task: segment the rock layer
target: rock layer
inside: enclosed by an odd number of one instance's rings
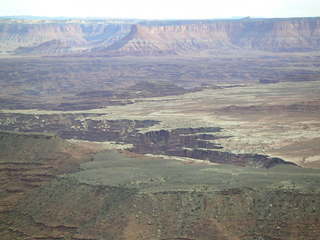
[[[63,22],[64,21],[46,23],[25,21],[21,23],[1,21],[0,26],[0,50],[4,52],[13,51],[18,54],[59,54],[83,52],[84,55],[104,55],[108,56],[131,55],[155,55],[192,53],[201,50],[210,50],[241,49],[275,51],[307,51],[320,49],[320,18],[293,18],[289,19],[253,19],[231,20],[185,21],[153,21],[117,23],[105,21],[99,22],[84,20],[85,21]]]
[[[212,22],[207,23],[177,24],[157,26],[149,26],[137,25],[133,27],[125,42],[120,45],[115,44],[105,50],[116,50],[126,54],[160,54],[167,53],[182,54],[186,52],[210,49],[249,49],[273,51],[298,51],[319,49],[320,31],[320,23],[319,19],[285,19],[281,20],[224,21]]]

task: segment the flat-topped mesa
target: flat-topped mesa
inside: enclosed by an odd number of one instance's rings
[[[129,34],[104,50],[100,48],[96,52],[97,54],[122,55],[159,55],[182,54],[203,50],[212,50],[239,49],[254,50],[277,51],[303,51],[320,49],[320,18],[301,18],[299,19],[272,19],[241,21],[220,21],[185,23],[181,22],[174,22],[168,25],[151,25],[137,24],[132,26]]]
[[[130,34],[131,39],[118,50],[129,53],[132,51],[148,52],[157,51],[180,53],[197,50],[214,49],[235,49],[239,48],[250,49],[274,51],[279,51],[308,50],[319,49],[320,29],[320,19],[289,19],[285,20],[266,20],[244,21],[221,21],[206,23],[178,24],[159,26],[151,26],[137,25]]]
[[[95,22],[73,23],[60,22],[46,23],[0,23],[0,51],[14,51],[18,49],[17,54],[39,54],[80,53],[90,55],[120,56],[125,55],[162,55],[183,54],[207,50],[243,49],[248,50],[281,51],[308,51],[320,49],[320,18],[289,18],[287,19],[257,19],[223,20],[169,21],[146,21],[138,23],[132,21],[124,24],[108,22],[100,23]],[[45,52],[43,46],[49,46]],[[58,50],[60,44],[63,50]]]
[[[124,54],[143,55],[175,54],[204,49],[227,47],[233,47],[230,41],[228,31],[219,26],[220,24],[192,24],[188,25],[153,26],[134,25],[131,32],[123,42],[121,46],[111,46],[113,51],[117,50],[119,52]],[[106,49],[111,51],[111,48]]]

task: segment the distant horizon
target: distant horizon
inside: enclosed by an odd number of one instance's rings
[[[90,20],[91,19],[106,20],[110,19],[111,20],[140,20],[161,21],[179,21],[188,20],[192,21],[203,20],[231,20],[252,19],[279,19],[300,18],[320,18],[320,14],[319,16],[309,16],[305,17],[301,16],[287,17],[272,17],[250,16],[233,16],[229,17],[211,18],[171,18],[173,19],[167,18],[144,18],[114,17],[92,16],[52,16],[30,15],[0,15],[0,18],[10,18],[25,19],[32,18],[41,20],[42,19],[53,19],[51,20],[60,19],[66,20],[71,19],[86,19]]]
[[[51,1],[47,0],[3,0],[0,4],[0,16],[35,16],[45,16],[49,18],[94,18],[129,19],[158,20],[181,20],[224,19],[228,19],[239,16],[249,16],[253,18],[287,18],[316,17],[320,17],[320,0],[262,0],[258,1],[252,0],[226,0],[222,1],[208,0],[191,0],[187,1],[167,0],[156,1],[144,0],[120,0],[108,2],[101,0],[80,0],[76,1],[60,0]]]

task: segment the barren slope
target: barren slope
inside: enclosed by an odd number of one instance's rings
[[[0,144],[15,140],[19,145],[10,145],[11,156],[19,158],[20,154],[14,154],[15,149],[20,153],[22,149],[33,148],[27,160],[16,161],[0,154],[0,234],[2,240],[27,240],[31,239],[64,240],[141,240],[146,239],[165,240],[213,240],[243,240],[260,239],[295,240],[299,239],[310,240],[317,239],[320,230],[319,207],[319,170],[305,169],[289,166],[278,167],[270,170],[201,164],[194,162],[189,163],[173,160],[138,156],[133,157],[124,152],[108,151],[97,154],[89,161],[77,167],[81,160],[70,157],[59,158],[60,151],[71,146],[64,147],[65,142],[51,136],[1,133]],[[68,173],[57,177],[57,173]],[[73,162],[73,168],[68,167]]]

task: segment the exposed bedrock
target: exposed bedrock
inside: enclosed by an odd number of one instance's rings
[[[76,139],[101,142],[106,141],[112,141],[134,145],[130,150],[137,153],[147,154],[166,155],[191,158],[205,160],[215,163],[231,164],[241,166],[248,166],[269,168],[279,164],[292,164],[279,158],[272,158],[264,155],[256,154],[236,154],[223,151],[223,146],[215,143],[214,140],[224,138],[233,137],[214,134],[222,130],[217,127],[181,128],[170,130],[162,130],[145,132],[140,132],[141,129],[153,126],[159,123],[158,121],[148,120],[99,120],[85,119],[89,117],[99,116],[99,114],[91,114],[41,115],[37,116],[18,114],[0,114],[1,130],[32,132],[52,132],[65,139]]]
[[[44,115],[34,116],[36,115],[13,114],[0,114],[0,129],[8,131],[35,132],[52,132],[65,139],[76,139],[94,141],[102,142],[105,141],[123,141],[130,135],[136,135],[140,128],[150,127],[160,122],[157,121],[147,120],[129,120],[125,119],[119,120],[93,120],[89,118],[98,117],[104,114],[64,114]]]
[[[223,147],[210,141],[221,138],[225,138],[225,136],[213,136],[214,132],[219,132],[221,128],[201,128],[177,129],[170,131],[164,130],[149,132],[144,134],[140,134],[129,142],[134,144],[132,151],[140,153],[149,153],[167,155],[192,158],[196,159],[207,160],[214,163],[231,164],[241,166],[248,166],[268,168],[281,164],[292,164],[294,163],[287,162],[279,158],[272,158],[265,155],[257,154],[236,154],[222,151]]]

